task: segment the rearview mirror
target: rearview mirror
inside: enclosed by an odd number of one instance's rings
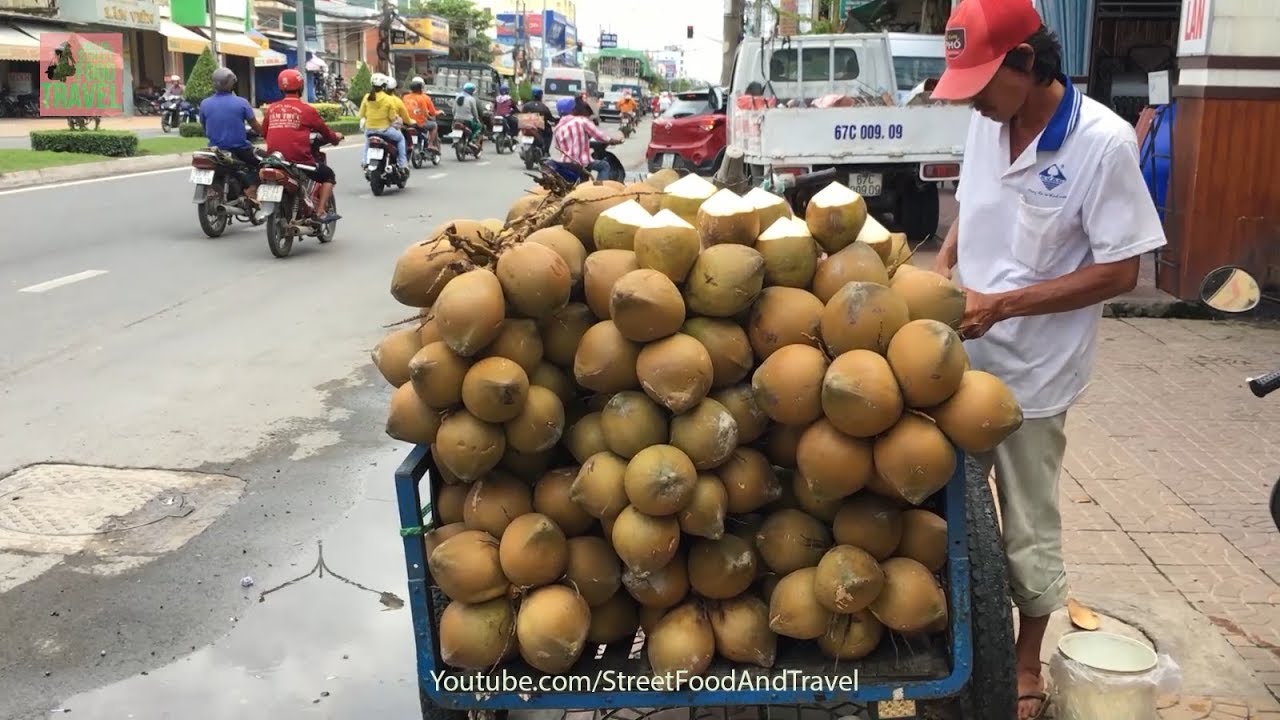
[[[1256,280],[1243,269],[1232,266],[1222,266],[1208,273],[1201,284],[1200,293],[1201,302],[1219,312],[1235,314],[1247,313],[1257,307],[1261,298],[1260,286]]]

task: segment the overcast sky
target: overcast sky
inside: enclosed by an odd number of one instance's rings
[[[578,35],[587,45],[595,46],[601,28],[617,34],[619,47],[641,50],[660,50],[667,45],[680,45],[685,51],[686,72],[692,77],[703,80],[719,81],[722,47],[723,0],[647,0],[640,2],[621,0],[577,0]],[[694,27],[694,40],[686,40],[686,29],[691,23]],[[533,6],[537,0],[529,0]]]

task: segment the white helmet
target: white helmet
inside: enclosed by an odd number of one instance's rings
[[[390,83],[392,82],[391,78],[384,74],[380,73],[374,73],[371,77],[371,86],[377,88],[385,88],[390,89],[391,87]]]
[[[411,86],[415,84],[421,84],[425,85],[425,82],[421,76],[416,76],[410,80],[410,84]]]
[[[392,91],[396,89],[397,83],[394,77],[388,76],[387,79],[387,89]]]

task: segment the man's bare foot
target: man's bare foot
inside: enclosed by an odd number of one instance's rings
[[[1017,720],[1035,720],[1042,717],[1047,706],[1047,697],[1045,681],[1041,675],[1041,668],[1037,665],[1034,670],[1027,668],[1019,668],[1017,672],[1017,689],[1019,698],[1017,708]]]

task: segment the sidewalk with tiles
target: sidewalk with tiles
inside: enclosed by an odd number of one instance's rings
[[[1089,392],[1068,414],[1068,447],[1061,487],[1066,552],[1073,595],[1106,612],[1121,597],[1132,613],[1172,603],[1198,615],[1207,630],[1226,640],[1253,678],[1192,678],[1198,686],[1228,685],[1260,688],[1253,697],[1189,697],[1164,699],[1161,717],[1171,720],[1254,717],[1280,719],[1280,549],[1280,543],[1267,506],[1271,485],[1280,475],[1280,398],[1257,399],[1246,389],[1245,378],[1280,366],[1280,324],[1130,318],[1102,320],[1097,365]],[[1186,632],[1186,628],[1143,627],[1159,648],[1162,633]],[[1183,650],[1200,651],[1194,637]],[[1123,618],[1141,627],[1144,617]]]

